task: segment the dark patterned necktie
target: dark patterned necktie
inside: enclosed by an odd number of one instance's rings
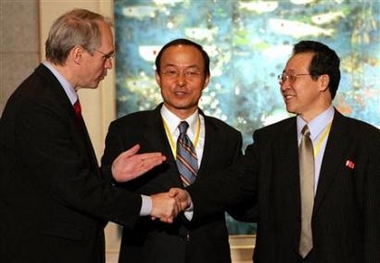
[[[198,170],[198,163],[196,154],[194,146],[186,133],[187,129],[188,129],[189,125],[186,121],[182,121],[178,126],[180,133],[178,138],[177,143],[176,161],[178,169],[180,173],[181,179],[184,186],[188,186],[195,181]]]
[[[311,223],[313,206],[314,200],[314,160],[313,147],[312,142],[310,138],[310,133],[309,129],[307,125],[305,125],[301,132],[302,133],[300,146],[299,147],[300,180],[301,198],[301,232],[299,248],[299,253],[304,259],[313,247],[312,234]]]

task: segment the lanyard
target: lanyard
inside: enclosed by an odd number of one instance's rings
[[[326,127],[323,132],[315,147],[314,148],[314,155],[315,157],[318,156],[319,153],[321,149],[322,144],[326,138],[329,133],[329,130],[330,132],[332,122],[330,122]]]
[[[163,121],[163,122],[166,134],[169,140],[169,142],[174,158],[176,158],[176,143],[174,143],[174,141],[173,137],[165,120],[164,118]],[[194,142],[194,147],[196,150],[197,145],[199,141],[200,135],[200,119],[198,115],[197,122],[197,130]]]

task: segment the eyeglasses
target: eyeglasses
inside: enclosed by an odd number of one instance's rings
[[[289,75],[285,73],[281,73],[283,74],[278,75],[278,78],[279,84],[283,84],[286,80],[289,80],[290,83],[294,83],[297,79],[298,77],[302,76],[313,75],[311,74],[293,74]]]
[[[202,74],[199,70],[194,68],[195,69],[188,69],[184,71],[180,71],[176,69],[167,69],[162,72],[162,74],[166,77],[171,79],[178,78],[179,75],[182,74],[184,75],[186,79],[194,79],[200,77]]]
[[[115,56],[115,52],[112,52],[107,54],[103,52],[98,50],[94,50],[94,51],[99,53],[103,55],[102,57],[104,60],[105,61],[111,59],[113,59]]]

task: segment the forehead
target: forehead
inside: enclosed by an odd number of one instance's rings
[[[293,55],[287,62],[285,70],[290,71],[297,71],[303,69],[308,69],[314,54],[310,52],[306,52],[308,53],[301,53]]]
[[[171,46],[166,49],[163,53],[161,59],[161,64],[183,65],[192,65],[203,66],[204,62],[203,57],[201,53],[196,47],[189,45],[178,45],[174,46]]]
[[[100,21],[96,23],[98,23],[101,34],[101,46],[105,47],[108,49],[113,49],[113,36],[111,28],[107,23],[103,21]]]

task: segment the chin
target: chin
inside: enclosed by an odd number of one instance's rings
[[[98,84],[94,85],[89,85],[83,88],[92,89],[97,89],[98,88]]]
[[[287,112],[292,113],[296,113],[296,109],[295,109],[290,106],[286,105],[286,108]]]

